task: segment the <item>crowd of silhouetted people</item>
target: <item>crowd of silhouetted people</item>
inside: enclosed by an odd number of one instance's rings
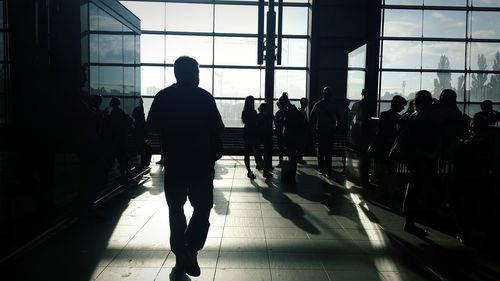
[[[491,101],[487,100],[480,103],[481,111],[475,114],[472,118],[461,112],[457,105],[457,96],[454,90],[446,89],[441,92],[439,99],[433,99],[431,93],[425,90],[417,91],[414,100],[409,101],[398,95],[392,99],[390,109],[380,114],[378,131],[370,148],[377,167],[383,167],[384,174],[379,176],[385,180],[381,184],[391,186],[398,163],[403,163],[410,170],[403,207],[406,218],[405,231],[421,236],[427,236],[427,231],[417,226],[415,222],[422,208],[434,207],[447,210],[457,219],[460,235],[466,239],[470,234],[473,225],[474,217],[478,217],[478,210],[484,210],[488,203],[498,199],[498,193],[493,186],[495,163],[495,138],[493,125],[500,121],[500,113],[493,110]],[[497,223],[490,223],[487,228],[498,227]],[[407,112],[400,114],[408,102]],[[497,213],[494,206],[490,211]]]

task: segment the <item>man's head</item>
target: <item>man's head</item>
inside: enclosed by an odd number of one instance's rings
[[[482,111],[486,111],[488,112],[493,111],[493,104],[491,100],[483,100],[485,101],[481,102],[480,106],[482,110]]]
[[[110,101],[110,105],[112,108],[116,108],[119,107],[119,106],[121,103],[120,99],[117,97],[112,97]]]
[[[189,84],[193,85],[198,86],[199,82],[199,68],[198,62],[194,59],[190,57],[186,56],[181,56],[175,61],[174,66],[174,73],[178,84]]]
[[[403,110],[407,103],[407,101],[404,97],[397,95],[393,97],[391,101],[391,109],[393,109],[397,111],[395,112],[399,112]]]
[[[141,105],[143,105],[143,100],[141,96],[138,100],[139,105],[143,106]]]
[[[455,91],[451,89],[444,89],[441,93],[440,95],[439,102],[442,106],[449,107],[454,106],[456,105],[457,95]]]
[[[332,90],[329,86],[325,86],[327,87],[324,87],[323,92],[323,99],[328,102],[331,101],[333,94]]]
[[[301,108],[303,108],[303,109],[307,107],[308,105],[308,99],[304,97],[305,98],[301,98],[300,100]]]
[[[415,96],[415,107],[417,111],[420,111],[427,108],[432,105],[433,99],[432,100],[432,95],[429,91],[425,90],[421,90],[417,92]]]

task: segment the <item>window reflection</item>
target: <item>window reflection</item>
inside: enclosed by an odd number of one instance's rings
[[[425,0],[425,5],[428,6],[466,6],[467,4],[467,0]]]
[[[109,35],[99,34],[99,63],[123,63],[123,48],[122,35]]]
[[[112,95],[121,96],[123,91],[123,67],[115,66],[99,66],[99,89],[101,90],[101,94],[106,95]]]
[[[423,5],[423,0],[385,0],[385,4],[388,5]]]
[[[361,71],[351,70],[349,72],[348,70],[347,91],[347,98],[351,100],[360,100],[362,99],[361,92],[365,87],[365,71]]]
[[[135,62],[135,36],[133,35],[124,35],[123,38],[123,63],[130,64],[136,63]]]
[[[474,7],[500,7],[500,1],[498,0],[471,0]]]
[[[98,26],[98,30],[101,31],[117,31],[121,32],[123,28],[121,23],[110,15],[101,9],[98,9],[98,17],[99,15],[98,22],[99,22]]]

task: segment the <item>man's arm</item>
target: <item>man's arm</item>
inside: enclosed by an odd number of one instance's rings
[[[160,91],[155,97],[152,104],[147,117],[147,126],[148,132],[153,133],[160,133],[161,131],[161,101],[162,97],[161,99]]]

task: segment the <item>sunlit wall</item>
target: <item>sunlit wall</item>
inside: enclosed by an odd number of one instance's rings
[[[178,56],[186,55],[194,57],[200,64],[200,86],[213,94],[227,127],[242,127],[240,119],[244,98],[249,95],[264,100],[264,67],[257,64],[257,42],[258,10],[257,1],[219,1],[215,0],[183,1],[167,1],[119,1],[141,19],[141,93],[145,101],[146,112],[148,110],[154,96],[159,90],[174,83],[173,63]],[[306,96],[306,77],[308,69],[307,55],[308,29],[308,0],[284,0],[283,38],[283,58],[282,65],[277,67],[275,74],[275,93],[288,92],[291,98],[299,99]]]
[[[493,100],[496,108],[500,108],[500,0],[384,0],[381,49],[381,68],[379,90],[380,112],[389,108],[389,102],[394,95],[398,94],[410,99],[414,97],[415,92],[421,89],[429,90],[437,99],[442,89],[449,88],[456,90],[461,109],[470,116],[479,111],[479,103],[486,99]]]

